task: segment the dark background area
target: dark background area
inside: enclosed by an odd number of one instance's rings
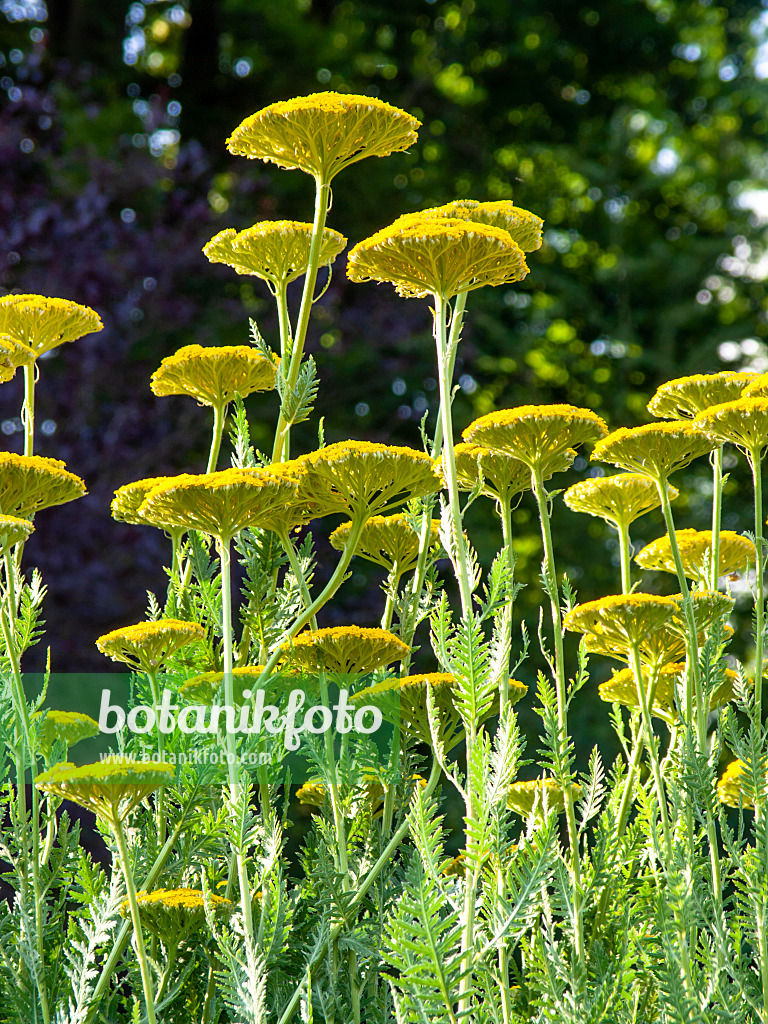
[[[267,219],[312,219],[312,182],[307,176],[228,155],[224,140],[245,116],[278,99],[329,89],[375,95],[415,114],[425,123],[411,152],[355,165],[336,179],[329,224],[355,243],[403,213],[459,198],[512,199],[545,219],[545,245],[528,259],[532,272],[519,287],[472,293],[457,368],[456,427],[496,408],[532,402],[567,402],[592,408],[615,426],[647,422],[645,403],[661,381],[688,373],[768,366],[764,234],[755,191],[766,187],[768,16],[758,3],[669,0],[558,1],[549,12],[534,0],[391,1],[189,0],[179,3],[0,0],[0,288],[57,296],[93,306],[103,318],[105,330],[59,349],[42,362],[37,404],[38,453],[63,459],[89,486],[88,498],[40,514],[25,557],[40,567],[48,587],[46,640],[27,655],[29,672],[43,668],[47,643],[58,672],[105,671],[93,640],[106,630],[143,619],[147,588],[163,595],[169,544],[160,532],[112,522],[108,508],[115,487],[140,477],[205,469],[210,414],[185,398],[153,398],[148,380],[163,358],[185,344],[245,344],[250,316],[276,347],[276,318],[264,283],[207,262],[200,249],[218,231]],[[391,287],[348,283],[342,255],[310,325],[307,349],[316,357],[323,385],[317,407],[329,441],[352,437],[420,447],[418,423],[427,409],[431,429],[438,400],[428,302],[398,299]],[[558,502],[553,513],[559,569],[567,571],[585,600],[618,588],[618,545],[603,523],[571,512]],[[526,495],[514,515],[521,611],[535,636],[540,544],[533,500]],[[360,561],[323,621],[375,625],[382,610],[379,571]],[[707,528],[707,464],[679,478],[678,526]],[[732,457],[723,527],[748,530],[751,504],[746,468]],[[591,693],[579,699],[574,721],[584,751],[607,732],[606,707]],[[21,452],[20,379],[0,388],[2,445]],[[493,507],[480,500],[468,514],[468,529],[486,564],[499,540]],[[255,445],[269,448],[276,415],[275,396],[256,396],[249,404]],[[663,533],[660,515],[638,521],[633,539],[642,542]],[[595,469],[581,459],[550,486],[561,489]],[[316,445],[317,417],[297,434],[296,452]],[[646,576],[644,588],[672,592],[672,580]],[[318,529],[320,557],[334,558],[325,539],[335,522]],[[733,648],[743,647],[749,626],[747,616]],[[531,683],[536,659],[518,675]]]

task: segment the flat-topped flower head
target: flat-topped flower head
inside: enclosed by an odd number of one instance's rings
[[[656,482],[665,481],[670,474],[689,465],[695,458],[708,453],[716,446],[693,422],[673,422],[653,423],[632,428],[619,428],[597,443],[592,454],[592,460],[610,463],[622,469],[652,477]]]
[[[38,776],[35,783],[38,789],[72,801],[92,811],[101,818],[110,823],[124,819],[138,804],[159,787],[171,783],[175,776],[175,767],[170,763],[137,761],[116,755],[108,760],[78,767],[68,763],[57,765]]]
[[[703,644],[706,632],[710,630],[716,622],[722,622],[727,615],[732,611],[734,604],[733,598],[719,591],[707,590],[698,590],[689,594],[692,605],[694,619],[699,635],[700,645]],[[685,637],[688,631],[687,622],[682,610],[682,604],[683,600],[680,594],[671,596],[680,606],[669,624],[669,629]]]
[[[300,169],[326,183],[347,166],[370,156],[382,157],[408,148],[417,141],[417,131],[421,124],[415,117],[378,99],[366,96],[325,92],[273,103],[245,119],[227,141],[228,150],[235,155],[272,162],[285,169]]]
[[[755,398],[745,397],[711,407],[696,416],[694,424],[716,444],[730,442],[753,456],[757,456],[768,444],[768,398]]]
[[[574,511],[586,513],[611,523],[619,529],[626,528],[640,516],[660,506],[658,489],[653,479],[643,474],[635,473],[622,473],[608,477],[592,478],[580,481],[568,488],[563,495],[564,503]],[[680,492],[675,488],[669,487],[669,500],[674,500]]]
[[[0,515],[0,557],[18,543],[27,539],[35,529],[33,523],[25,519],[14,516]]]
[[[215,537],[226,544],[239,532],[246,528],[282,529],[281,520],[287,508],[296,497],[298,486],[297,475],[284,466],[274,465],[266,468],[229,469],[205,474],[183,474],[153,488],[139,507],[138,514],[152,524],[163,528],[182,527],[188,530],[197,530]]]
[[[754,806],[753,798],[745,790],[745,784],[749,767],[743,760],[735,760],[728,764],[717,784],[717,795],[720,802],[728,806],[750,808]]]
[[[724,371],[712,374],[698,374],[669,381],[661,385],[647,405],[648,412],[652,415],[664,419],[681,419],[692,418],[712,406],[732,401],[741,397],[744,389],[748,389],[758,377],[757,373],[746,371]]]
[[[603,437],[609,432],[605,421],[590,410],[578,408],[568,405],[528,405],[490,413],[477,419],[464,430],[462,436],[467,441],[515,458],[522,462],[533,472],[541,473],[543,478],[564,467],[563,462],[569,450]]]
[[[702,582],[707,579],[712,546],[712,530],[698,531],[690,528],[674,531],[684,571],[687,578]],[[745,573],[749,565],[755,565],[755,547],[752,541],[732,531],[721,531],[719,535],[719,560],[717,575],[722,576]],[[648,544],[635,557],[635,561],[644,569],[676,573],[669,535],[664,535]]]
[[[511,784],[507,794],[507,807],[526,819],[535,810],[537,817],[544,817],[547,810],[555,810],[558,814],[565,810],[565,795],[563,789],[553,778],[540,778],[535,780],[525,781],[518,781]]]
[[[11,380],[20,366],[31,366],[35,360],[35,353],[33,349],[9,336],[0,336],[0,384]]]
[[[354,626],[342,626],[302,632],[281,647],[290,663],[313,672],[323,671],[341,674],[364,674],[406,657],[410,652],[410,647],[387,630],[376,628],[365,628]]]
[[[752,374],[743,374],[743,376],[748,376],[752,379],[744,386],[740,396],[729,396],[721,400],[723,402],[731,400],[736,397],[768,398],[768,373],[754,373]]]
[[[489,202],[480,202],[473,200],[455,200],[445,205],[402,216],[395,221],[393,226],[404,226],[419,219],[462,219],[503,229],[508,233],[524,252],[532,252],[541,247],[542,239],[543,219],[528,211],[517,207],[509,200]]]
[[[162,360],[160,367],[152,374],[150,389],[156,396],[188,395],[204,405],[222,408],[238,394],[243,398],[255,392],[269,390],[275,387],[276,364],[257,349],[247,346],[207,347],[188,345]]]
[[[355,550],[355,554],[385,568],[390,572],[396,565],[399,576],[412,571],[418,561],[420,536],[418,528],[413,527],[407,516],[399,512],[389,516],[373,516],[363,526]],[[347,542],[353,526],[351,522],[337,527],[330,536],[330,543],[336,550],[342,550]],[[431,519],[428,547],[432,548],[438,544],[440,520]]]
[[[87,493],[84,483],[80,478],[66,470],[65,464],[59,460],[37,456],[25,456],[0,451],[0,515],[27,518],[39,510],[65,503],[81,497]]]
[[[685,662],[674,662],[665,665],[655,672],[656,685],[650,713],[672,726],[678,718],[675,704],[675,689],[677,681],[685,677]],[[634,673],[628,668],[614,672],[609,680],[598,686],[600,698],[609,703],[618,703],[637,710],[640,706]],[[724,680],[715,690],[710,699],[710,709],[718,708],[734,698],[734,687],[738,677],[734,671],[726,668]],[[652,674],[646,670],[642,675],[643,690],[647,695]]]
[[[192,935],[205,929],[207,924],[206,911],[220,917],[227,917],[235,910],[235,905],[229,900],[214,894],[191,888],[158,889],[151,892],[139,891],[136,895],[140,921],[143,927],[160,937],[166,947],[175,948]],[[129,902],[125,899],[120,908],[121,915],[126,919],[130,916]]]
[[[678,608],[678,602],[668,597],[639,593],[609,596],[575,606],[564,618],[563,627],[569,630],[593,635],[619,647],[634,646],[643,642],[647,637],[670,623]]]
[[[153,674],[177,652],[190,644],[203,639],[205,634],[203,628],[197,623],[171,619],[162,619],[157,621],[141,623],[114,630],[97,638],[96,645],[99,651],[112,659],[129,665],[132,669]]]
[[[395,510],[412,498],[437,492],[444,486],[438,463],[424,453],[409,448],[357,441],[346,441],[332,444],[294,460],[306,473],[302,485],[302,494],[316,509],[319,515],[342,513],[354,520],[366,519]]]
[[[347,275],[351,281],[362,282],[370,280],[393,283],[401,296],[408,297],[423,297],[430,295],[447,300],[461,292],[520,281],[528,272],[523,251],[505,230],[457,218],[415,219],[401,226],[391,225],[357,244],[349,253]]]
[[[40,746],[44,753],[49,754],[56,740],[62,741],[68,748],[83,740],[100,734],[99,724],[91,717],[82,713],[50,709],[34,713],[31,720],[37,727]]]
[[[115,491],[115,495],[111,504],[111,514],[115,520],[137,525],[156,525],[145,518],[140,514],[139,510],[147,496],[156,486],[179,479],[176,477],[162,476],[160,477],[146,478],[123,485]]]
[[[210,704],[221,691],[225,676],[224,672],[214,671],[208,671],[199,674],[185,681],[179,688],[178,692],[184,699],[195,703]],[[232,672],[234,700],[238,703],[243,703],[244,699],[243,692],[247,689],[254,691],[257,687],[265,666],[253,666],[235,667]]]
[[[264,221],[238,232],[233,228],[224,229],[211,239],[202,250],[210,262],[227,264],[239,274],[257,276],[268,282],[274,291],[278,291],[305,273],[308,264],[313,224],[293,221]],[[324,228],[318,266],[329,266],[345,248],[348,239],[330,228]]]
[[[459,490],[471,491],[481,483],[480,493],[492,498],[503,504],[509,503],[517,494],[530,489],[532,484],[530,470],[526,464],[504,452],[495,452],[481,445],[466,443],[460,443],[454,447],[454,456]],[[577,453],[570,448],[564,455],[562,469],[568,468]]]
[[[102,330],[103,324],[98,314],[89,307],[67,300],[36,295],[25,294],[21,295],[7,295],[0,299],[0,336],[7,336],[31,349],[36,358],[61,344],[79,339],[85,335]]]
[[[684,658],[686,653],[686,637],[679,632],[668,627],[663,627],[645,635],[639,644],[640,663],[650,671],[656,671],[666,664]],[[626,642],[595,633],[584,633],[583,640],[585,650],[591,654],[598,654],[628,664],[630,659]]]

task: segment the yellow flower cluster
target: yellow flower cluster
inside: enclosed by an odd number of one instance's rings
[[[364,628],[356,626],[339,626],[300,633],[281,647],[291,663],[312,671],[323,671],[341,674],[369,673],[396,660],[400,660],[410,654],[410,647],[389,631],[378,628]]]
[[[26,540],[34,530],[34,525],[28,520],[14,516],[0,515],[0,556],[22,541]]]
[[[470,443],[460,443],[454,447],[454,456],[459,490],[471,491],[481,482],[481,493],[506,505],[518,494],[531,488],[532,484],[530,470],[525,463],[503,452],[495,452],[483,446]],[[562,468],[566,469],[576,454],[571,448],[564,452]]]
[[[197,675],[185,681],[179,688],[179,695],[187,700],[207,704],[211,704],[221,690],[224,679],[224,673],[219,671],[208,671]],[[256,666],[234,667],[232,674],[234,696],[236,702],[242,703],[244,689],[254,689],[257,685],[262,674],[264,666]]]
[[[695,416],[712,406],[732,401],[741,397],[742,391],[756,381],[758,374],[747,371],[724,371],[714,374],[699,374],[671,380],[661,385],[647,405],[650,414],[663,419],[682,419]]]
[[[49,709],[33,714],[32,720],[37,726],[41,749],[46,753],[50,753],[55,741],[60,740],[70,747],[84,739],[97,736],[100,732],[98,723],[88,715],[80,713]]]
[[[13,517],[27,518],[37,511],[74,500],[87,493],[84,483],[80,478],[66,470],[64,463],[59,460],[36,456],[24,456],[8,452],[0,452],[0,514]]]
[[[85,335],[102,330],[103,325],[97,313],[89,307],[83,306],[71,301],[38,295],[11,295],[0,298],[0,336],[6,336],[32,350],[35,358],[61,344],[79,339]]]
[[[354,553],[391,571],[396,565],[398,574],[402,575],[415,569],[419,553],[419,534],[404,514],[398,513],[388,516],[372,516],[363,527]],[[350,535],[353,523],[344,523],[335,529],[330,536],[330,543],[337,550],[343,550]],[[437,545],[440,520],[431,520],[428,547],[431,548]]]
[[[650,476],[657,481],[665,481],[670,474],[689,465],[694,459],[711,451],[716,445],[693,423],[676,421],[676,422],[653,423],[633,428],[619,428],[597,443],[592,454],[592,460],[607,462],[625,470]]]
[[[113,660],[122,662],[136,670],[153,674],[177,652],[191,643],[204,638],[204,630],[198,623],[169,619],[162,620],[141,623],[114,630],[97,638],[96,645],[99,651]]]
[[[768,398],[746,397],[714,406],[697,415],[693,423],[712,441],[713,445],[730,442],[756,457],[768,444]]]
[[[161,762],[140,762],[125,757],[115,756],[111,760],[77,767],[69,763],[59,764],[39,775],[35,783],[39,790],[73,801],[90,810],[109,823],[122,819],[144,799],[156,789],[173,781],[175,774],[175,766]]]
[[[592,478],[577,482],[565,491],[562,499],[570,509],[596,516],[614,524],[618,528],[626,528],[640,516],[660,506],[660,500],[656,484],[650,477],[637,473],[622,473],[610,477]],[[669,487],[669,497],[672,501],[680,494],[676,488]]]
[[[526,818],[535,810],[537,816],[544,817],[546,810],[555,810],[558,814],[565,809],[565,794],[562,788],[553,778],[540,778],[535,780],[514,782],[510,786],[507,796],[507,807]]]
[[[399,228],[426,219],[463,219],[476,223],[505,230],[516,244],[525,252],[534,251],[541,247],[543,220],[529,211],[516,207],[510,201],[480,202],[473,200],[457,200],[447,204],[402,216],[393,223],[392,228]]]
[[[699,531],[692,529],[675,530],[675,536],[686,577],[703,582],[707,579],[707,566],[711,557],[712,543],[712,531]],[[755,563],[755,547],[752,541],[731,531],[721,531],[719,537],[719,561],[717,575],[722,576],[742,573]],[[669,536],[665,535],[648,544],[635,557],[635,561],[644,569],[676,573]]]
[[[20,366],[31,366],[35,360],[35,351],[28,346],[7,336],[0,336],[0,384],[11,380]]]
[[[188,345],[162,360],[160,367],[152,374],[150,389],[156,396],[188,395],[204,405],[223,408],[238,394],[243,398],[252,393],[274,388],[277,368],[274,362],[257,349],[246,346],[208,347]]]
[[[651,708],[651,714],[673,726],[677,718],[675,707],[675,682],[685,674],[685,662],[673,662],[663,666],[655,673],[656,683],[653,702]],[[635,709],[640,707],[634,673],[628,668],[614,672],[611,678],[598,686],[600,698],[607,702],[616,703]],[[738,677],[734,671],[726,668],[724,680],[711,696],[710,705],[711,709],[718,708],[734,698],[734,686]],[[645,672],[642,676],[642,686],[647,695],[650,681],[650,672]]]
[[[671,598],[641,593],[634,593],[625,595],[613,595],[578,605],[568,612],[563,621],[563,627],[571,631],[591,634],[603,641],[624,648],[638,644],[670,623],[678,608],[678,603]]]

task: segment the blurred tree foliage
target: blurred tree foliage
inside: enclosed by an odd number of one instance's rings
[[[472,294],[457,370],[457,427],[496,407],[563,400],[595,409],[614,426],[645,421],[645,403],[662,379],[724,368],[768,368],[762,222],[751,208],[766,179],[768,14],[743,0],[561,0],[549,10],[533,0],[387,0],[190,0],[99,4],[66,0],[0,0],[3,106],[0,115],[0,282],[5,289],[60,295],[94,305],[108,326],[45,362],[39,398],[43,453],[61,456],[90,483],[91,498],[56,513],[70,543],[38,531],[35,553],[51,589],[49,636],[61,668],[103,667],[90,642],[98,633],[141,616],[142,583],[162,590],[163,538],[109,522],[107,508],[113,487],[142,476],[202,466],[209,426],[206,414],[182,398],[156,400],[147,380],[162,358],[184,343],[242,343],[250,316],[274,339],[275,320],[262,283],[208,264],[199,249],[217,230],[270,218],[311,219],[311,183],[304,176],[228,156],[224,140],[244,116],[277,99],[325,89],[366,93],[410,110],[425,123],[411,152],[358,165],[336,179],[330,224],[355,242],[402,214],[459,197],[513,200],[546,219],[545,246],[530,257],[531,274],[519,288]],[[419,446],[418,422],[437,405],[427,303],[399,300],[387,286],[352,286],[339,263],[309,334],[324,383],[319,407],[329,441],[351,436]],[[554,516],[561,562],[587,599],[617,587],[617,549],[607,529],[558,505]],[[514,516],[525,612],[535,619],[540,548],[533,504],[526,496]],[[367,625],[379,617],[378,575],[362,564],[344,590],[338,615]],[[708,466],[690,473],[687,498],[678,501],[679,525],[704,527]],[[741,530],[750,526],[738,496],[745,470],[734,464],[724,526]],[[494,540],[491,509],[478,502],[469,513],[470,530],[484,554]],[[20,450],[14,426],[21,394],[9,384],[0,394],[7,443]],[[260,397],[253,405],[256,441],[267,447],[275,403]],[[597,470],[580,458],[556,488]],[[659,517],[637,523],[641,540],[663,532]],[[313,425],[302,436],[305,448],[314,444]],[[647,583],[670,590],[672,580]]]

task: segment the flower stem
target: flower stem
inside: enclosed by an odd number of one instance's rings
[[[618,526],[621,567],[621,577],[622,593],[627,594],[631,591],[631,570],[630,566],[631,552],[628,524],[622,521]]]
[[[24,380],[25,392],[22,410],[22,420],[25,434],[24,451],[24,456],[32,456],[34,449],[35,392],[35,386],[37,371],[37,362],[24,366]]]
[[[708,586],[713,591],[717,589],[719,562],[719,550],[723,484],[723,446],[721,445],[714,449],[712,461],[713,473],[712,537]]]
[[[206,473],[215,473],[219,455],[224,425],[226,418],[227,403],[221,403],[213,406],[214,418],[211,443],[206,471]]]
[[[764,648],[765,608],[764,580],[765,558],[763,535],[763,517],[762,480],[760,450],[748,451],[753,478],[755,504],[756,592],[755,619],[756,623],[755,674],[755,695],[756,717],[758,725],[762,724],[763,655]]]
[[[641,711],[641,718],[645,735],[645,745],[648,752],[659,807],[665,851],[668,865],[672,864],[672,848],[665,790],[662,779],[651,720],[649,702],[649,695],[644,688],[638,644],[630,644],[627,648],[631,669],[635,680],[636,690]]]
[[[498,712],[502,715],[509,698],[509,652],[511,648],[512,620],[511,607],[505,609],[507,616],[504,626],[502,641],[503,648],[506,652],[503,669],[499,681],[500,708]],[[503,545],[510,571],[514,572],[515,562],[514,553],[512,547],[511,522],[511,507],[510,502],[505,495],[503,499],[497,503],[502,526]]]

